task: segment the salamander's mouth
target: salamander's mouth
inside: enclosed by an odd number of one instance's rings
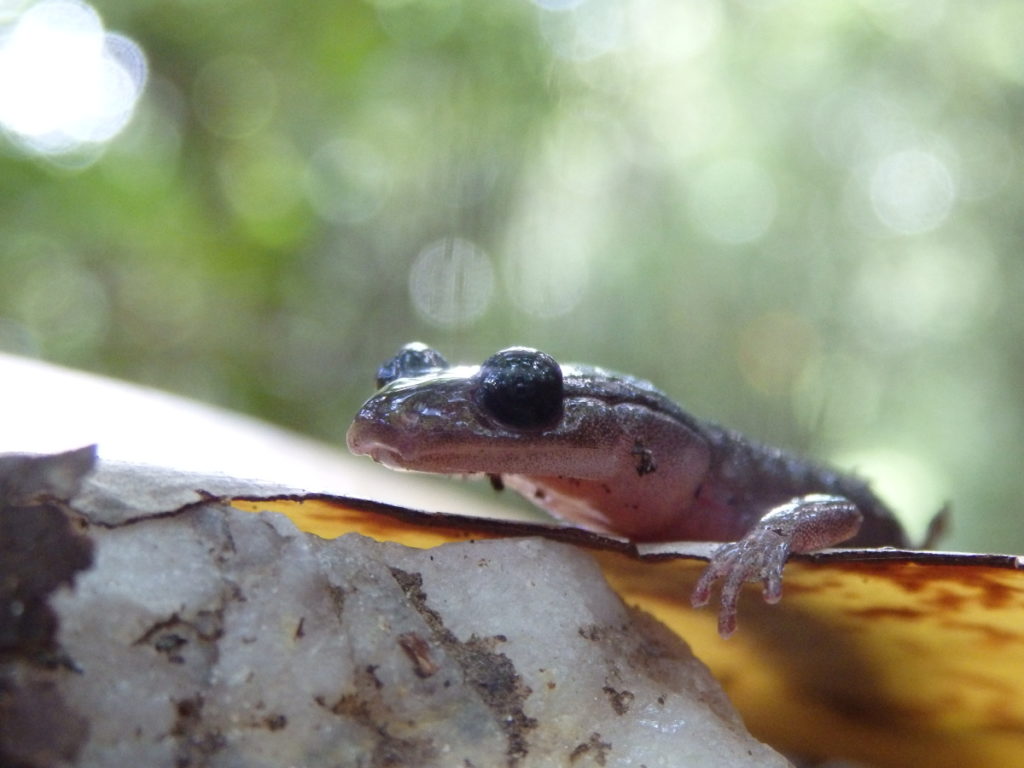
[[[377,446],[365,452],[372,460],[385,466],[395,469],[403,469],[408,467],[409,463],[403,459],[400,453],[386,446]]]
[[[350,427],[347,433],[346,440],[348,448],[353,454],[369,456],[373,461],[392,468],[404,468],[408,466],[408,461],[403,458],[402,452],[395,448],[392,443],[384,441],[376,434],[377,430],[367,426],[365,422],[356,421]]]
[[[349,439],[349,449],[357,455],[366,455],[374,461],[390,469],[448,473],[452,474],[473,473],[461,467],[459,458],[444,451],[433,453],[419,445],[413,446],[406,450],[391,444],[367,438],[360,439],[358,435],[355,440]]]
[[[415,435],[405,435],[387,426],[368,422],[355,421],[349,428],[346,439],[349,450],[355,455],[366,455],[374,461],[392,469],[440,472],[457,472],[459,461],[446,450],[437,451],[426,440],[417,439]]]

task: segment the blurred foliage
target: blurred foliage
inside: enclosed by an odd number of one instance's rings
[[[371,1],[192,0],[94,1],[106,27],[136,41],[148,58],[149,80],[131,124],[86,163],[28,154],[11,140],[0,152],[0,347],[222,403],[338,443],[381,362],[406,340],[427,340],[453,360],[473,362],[510,343],[537,346],[561,358],[596,363],[651,378],[693,412],[785,446],[861,469],[920,531],[925,517],[947,499],[955,506],[954,548],[1022,551],[1020,461],[1024,444],[1022,265],[1019,244],[1024,187],[1019,127],[1024,111],[1024,4],[1011,0],[977,2],[674,0],[384,0]],[[17,18],[10,2],[0,5],[0,24]]]

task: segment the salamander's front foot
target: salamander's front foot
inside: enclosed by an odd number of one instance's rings
[[[861,514],[854,504],[842,497],[812,495],[794,499],[771,510],[740,540],[722,545],[715,550],[708,566],[696,584],[690,601],[695,608],[708,604],[714,583],[722,580],[718,632],[723,638],[731,635],[736,629],[737,604],[743,583],[749,581],[762,581],[764,599],[770,603],[778,602],[782,594],[782,571],[790,552],[808,552],[844,541],[856,533],[862,520]]]
[[[790,546],[785,537],[768,528],[757,527],[741,540],[719,546],[713,554],[710,563],[695,586],[691,601],[694,607],[701,607],[709,602],[714,584],[722,579],[720,598],[721,604],[718,621],[718,632],[724,638],[735,632],[737,620],[737,604],[742,585],[747,581],[762,581],[764,586],[763,593],[766,602],[775,603],[781,598],[782,569],[790,551]]]

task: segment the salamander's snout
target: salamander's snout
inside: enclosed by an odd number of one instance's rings
[[[387,424],[383,425],[367,419],[361,418],[362,410],[349,427],[346,436],[347,448],[355,455],[365,455],[377,462],[393,468],[403,468],[407,466],[395,444],[394,440],[389,439]]]

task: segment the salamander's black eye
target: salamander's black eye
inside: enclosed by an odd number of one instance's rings
[[[540,429],[554,425],[561,418],[563,409],[563,383],[561,369],[557,362],[548,355],[533,349],[513,347],[498,352],[483,363],[478,374],[479,384],[476,395],[478,404],[497,420],[508,426],[519,429]]]
[[[414,342],[404,345],[397,355],[383,364],[377,372],[376,385],[379,389],[397,379],[423,376],[433,372],[437,372],[448,369],[450,365],[440,353],[424,344],[419,342]]]

